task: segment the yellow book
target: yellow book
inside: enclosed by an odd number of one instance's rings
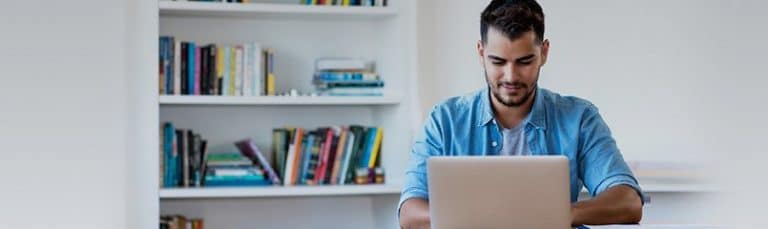
[[[376,163],[376,159],[378,156],[380,150],[383,134],[383,128],[379,127],[378,126],[375,139],[373,147],[371,156],[369,160],[368,167],[370,168],[374,168]]]
[[[317,0],[312,0],[311,3],[311,5],[317,5]]]
[[[267,89],[266,94],[270,96],[272,96],[276,95],[275,89],[275,85],[274,64],[274,52],[272,49],[268,49],[266,57],[268,66],[266,66],[267,70],[266,81]]]
[[[223,82],[222,80],[224,76],[224,58],[225,52],[224,50],[225,46],[217,46],[219,47],[215,50],[217,51],[216,58],[216,75],[217,81],[215,82]],[[222,88],[220,84],[217,89],[213,89],[219,93],[217,94],[225,95],[225,93],[223,92],[218,91],[219,88]],[[214,84],[218,86],[218,83]]]
[[[350,0],[343,0],[342,2],[343,6],[349,6],[350,4]]]
[[[234,96],[235,94],[236,82],[237,61],[236,48],[234,47],[228,47],[230,50],[230,54],[229,58],[230,58],[229,75],[227,76],[229,80],[228,90],[226,95]]]

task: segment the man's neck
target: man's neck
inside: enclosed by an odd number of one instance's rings
[[[496,97],[490,94],[491,103],[493,108],[494,114],[495,119],[505,128],[509,129],[519,125],[528,115],[532,109],[533,102],[536,96],[536,90],[533,93],[524,104],[514,107],[507,106],[498,101]]]

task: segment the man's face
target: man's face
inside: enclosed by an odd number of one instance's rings
[[[549,46],[548,40],[544,40],[541,44],[537,44],[535,32],[530,31],[515,40],[511,40],[492,27],[488,29],[487,42],[485,45],[480,40],[478,43],[478,50],[480,61],[486,76],[486,80],[495,100],[509,107],[517,107],[522,105],[532,98],[537,86],[537,82],[541,66],[545,64]]]

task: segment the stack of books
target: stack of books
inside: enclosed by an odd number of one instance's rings
[[[266,180],[263,171],[249,159],[238,153],[214,153],[208,155],[205,164],[203,165],[205,174],[204,186],[251,186],[268,185],[271,183]]]
[[[383,183],[384,172],[380,165],[383,131],[381,127],[365,127],[357,125],[346,127],[323,127],[312,130],[306,130],[302,128],[279,128],[273,130],[273,162],[284,185],[288,186],[295,185],[331,185]]]
[[[346,58],[321,58],[316,61],[316,69],[313,78],[313,84],[318,95],[339,96],[379,96],[383,95],[384,82],[375,71],[374,64],[360,59]]]
[[[204,229],[204,223],[203,219],[190,219],[182,215],[166,215],[160,217],[159,226],[160,229]]]
[[[370,6],[368,7],[377,6],[388,6],[388,0],[300,0],[300,3],[306,5],[317,5],[340,6]]]
[[[159,95],[209,95],[244,96],[275,95],[274,51],[270,49],[263,49],[259,43],[254,42],[234,45],[224,44],[211,44],[201,45],[192,41],[180,41],[171,36],[160,36],[159,41]]]

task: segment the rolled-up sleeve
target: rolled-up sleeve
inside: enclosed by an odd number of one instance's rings
[[[401,192],[401,195],[397,210],[397,216],[399,217],[400,208],[405,201],[412,198],[417,198],[428,199],[427,167],[426,164],[428,158],[434,155],[439,155],[442,151],[442,143],[441,132],[439,128],[439,116],[437,109],[433,109],[430,115],[425,122],[423,129],[416,138],[412,148],[408,166],[405,173],[406,176],[404,186]]]
[[[634,189],[642,199],[646,199],[636,179],[629,168],[617,146],[616,142],[612,136],[608,127],[600,115],[597,108],[591,104],[586,110],[583,117],[580,130],[579,153],[579,175],[590,195],[593,197],[612,187],[619,185],[626,185]]]

